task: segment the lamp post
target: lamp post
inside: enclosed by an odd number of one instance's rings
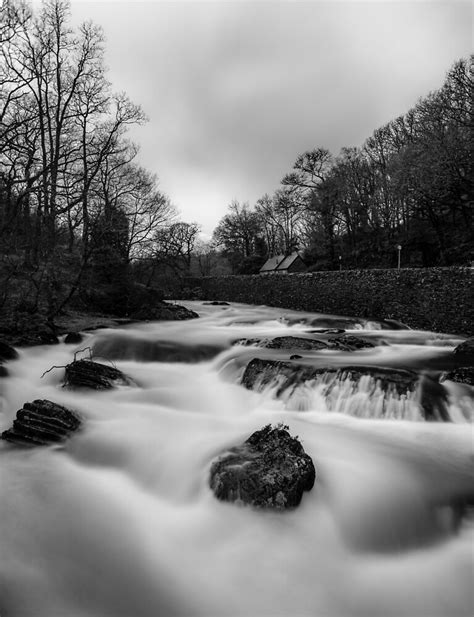
[[[342,269],[342,257],[340,254],[338,258],[339,260],[339,271],[343,270]]]
[[[399,243],[396,248],[397,248],[398,254],[397,268],[398,270],[400,269],[401,261],[401,251],[402,247]]]

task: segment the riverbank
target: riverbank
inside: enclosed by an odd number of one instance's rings
[[[0,340],[15,347],[30,346],[45,344],[53,344],[58,342],[58,337],[71,333],[76,333],[103,328],[110,328],[138,322],[155,321],[183,320],[197,318],[197,314],[180,305],[167,302],[161,302],[155,306],[143,307],[140,318],[121,317],[112,314],[73,309],[66,310],[54,318],[53,323],[49,322],[44,314],[37,312],[32,314],[18,312],[14,314],[10,312],[3,312],[0,316]]]
[[[168,291],[169,297],[184,299],[222,300],[341,315],[352,315],[376,319],[394,319],[402,322],[412,328],[470,336],[474,336],[474,269],[466,267],[450,268],[405,269],[397,270],[352,270],[332,272],[317,272],[306,274],[280,274],[191,278],[168,280],[160,282],[162,289]]]

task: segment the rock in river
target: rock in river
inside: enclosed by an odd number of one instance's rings
[[[458,367],[442,375],[442,381],[448,380],[454,382],[471,386],[474,386],[474,369],[473,365],[468,367]]]
[[[6,343],[0,340],[0,377],[7,377],[8,373],[7,369],[3,366],[2,366],[5,361],[9,361],[18,358],[18,352],[12,347]]]
[[[378,384],[383,391],[407,396],[415,390],[419,391],[419,404],[426,420],[436,420],[451,421],[447,409],[447,396],[444,387],[429,377],[408,370],[390,367],[363,366],[318,367],[308,364],[254,358],[247,366],[242,378],[242,384],[249,389],[261,389],[272,383],[278,383],[277,396],[281,395],[284,391],[291,390],[306,382],[317,381],[325,384],[329,392],[338,382],[348,379],[356,383],[364,376],[370,376],[372,380],[372,389]]]
[[[472,337],[467,339],[462,343],[457,346],[453,351],[453,354],[460,358],[466,361],[466,365],[474,365],[474,337]]]
[[[18,353],[13,347],[2,341],[0,341],[0,363],[18,358]]]
[[[79,332],[68,332],[64,339],[64,343],[67,344],[77,344],[81,343],[83,339],[83,335]]]
[[[114,367],[106,365],[90,360],[75,360],[66,366],[64,386],[69,387],[83,387],[98,390],[110,389],[118,385],[132,385],[132,380],[119,370]]]
[[[325,341],[318,338],[309,338],[290,336],[277,337],[266,339],[239,339],[233,343],[247,346],[254,345],[262,348],[273,349],[281,349],[310,351],[331,349],[333,350],[352,351],[365,348],[371,348],[376,347],[372,342],[362,338],[351,335],[343,335],[345,336],[327,337]]]
[[[37,400],[24,403],[23,408],[18,411],[12,427],[2,433],[2,439],[20,445],[48,445],[64,441],[69,435],[80,427],[81,422],[78,416],[70,410],[49,400]]]
[[[311,490],[315,481],[315,469],[311,458],[304,450],[299,440],[289,434],[287,426],[278,425],[275,429],[269,425],[253,433],[242,445],[232,448],[212,464],[210,472],[210,486],[217,498],[224,501],[234,501],[261,508],[284,509],[298,506],[302,498],[303,492]]]

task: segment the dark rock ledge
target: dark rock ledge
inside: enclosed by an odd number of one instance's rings
[[[443,373],[440,381],[444,381],[448,380],[453,382],[470,386],[474,386],[474,366],[468,366],[466,367],[458,367],[448,372]]]
[[[447,395],[444,386],[429,377],[404,369],[370,366],[316,367],[309,364],[254,358],[247,366],[242,378],[242,384],[248,389],[258,390],[278,380],[279,386],[277,392],[277,396],[306,382],[314,380],[322,381],[330,387],[333,382],[349,379],[355,382],[359,381],[363,376],[368,375],[373,378],[374,382],[379,384],[382,390],[395,392],[399,395],[406,395],[419,389],[420,393],[420,406],[426,420],[434,420],[451,421],[447,409]]]
[[[74,412],[62,406],[48,400],[37,400],[24,403],[23,408],[17,412],[12,428],[6,430],[2,433],[1,438],[17,445],[26,445],[30,446],[49,445],[63,441],[81,426],[81,420]]]
[[[218,500],[248,504],[255,507],[281,510],[298,506],[302,498],[303,492],[311,490],[315,481],[315,469],[311,458],[304,450],[299,440],[289,434],[287,426],[279,425],[275,428],[269,425],[253,433],[242,445],[232,448],[212,464],[210,472],[210,486]]]

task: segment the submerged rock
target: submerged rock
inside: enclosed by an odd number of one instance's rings
[[[228,302],[224,301],[212,301],[208,302],[204,302],[203,305],[222,306],[230,306],[230,304]]]
[[[366,348],[373,348],[376,346],[372,342],[366,339],[353,335],[345,334],[345,335],[336,337],[328,340],[328,345],[331,349],[335,349],[343,351],[353,351]]]
[[[394,392],[399,395],[406,395],[420,389],[420,404],[426,420],[450,420],[447,408],[447,395],[443,386],[428,377],[419,375],[410,370],[372,366],[315,367],[311,365],[255,358],[247,366],[242,378],[242,384],[248,389],[261,389],[272,383],[278,384],[277,396],[306,382],[317,380],[330,386],[336,381],[343,381],[347,379],[357,382],[364,376],[369,376],[373,379],[374,385],[378,384],[384,392]]]
[[[397,320],[393,319],[385,319],[380,322],[382,327],[382,329],[399,330],[410,330],[411,328],[407,325]]]
[[[48,445],[64,441],[68,436],[79,428],[81,424],[79,417],[69,409],[48,400],[36,400],[24,404],[22,409],[18,411],[12,427],[1,434],[2,439],[20,445]]]
[[[141,320],[161,321],[184,320],[199,318],[199,315],[195,312],[183,306],[163,301],[155,305],[149,305],[143,306],[135,311],[131,315],[132,319]]]
[[[344,334],[343,336],[338,336],[324,340],[309,338],[290,336],[285,336],[266,339],[239,339],[233,343],[247,346],[254,345],[262,348],[273,349],[281,349],[310,351],[328,349],[347,351],[352,351],[365,348],[372,348],[376,346],[370,341],[356,336]],[[344,331],[335,330],[317,332],[321,334],[337,334]]]
[[[110,389],[119,385],[131,385],[132,381],[122,372],[114,367],[103,364],[90,360],[75,360],[65,367],[65,377],[64,386],[75,388],[88,388],[98,390]]]
[[[111,334],[99,338],[93,345],[93,354],[113,360],[135,360],[143,362],[180,362],[195,363],[212,359],[226,348],[222,345],[196,344],[184,344],[173,341],[151,340],[139,337],[133,337],[121,334]]]
[[[234,346],[237,344],[247,346],[256,346],[269,349],[280,349],[291,350],[295,349],[302,350],[312,350],[327,349],[328,345],[322,341],[307,338],[290,336],[285,336],[283,337],[277,337],[269,339],[260,339],[256,338],[250,339],[240,339],[233,342]]]
[[[76,344],[81,343],[83,339],[83,335],[81,333],[77,332],[70,332],[65,336],[64,343],[67,344]]]
[[[286,426],[279,425],[275,429],[268,425],[262,429],[253,433],[242,445],[232,448],[212,464],[210,472],[210,486],[218,500],[239,502],[261,508],[284,509],[298,506],[302,498],[303,492],[311,490],[315,481],[315,470],[311,457],[306,453],[298,439],[291,437]]]

